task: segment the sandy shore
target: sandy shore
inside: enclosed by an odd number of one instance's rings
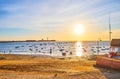
[[[91,60],[86,60],[82,58],[64,58],[61,59],[47,56],[38,56],[16,55],[6,55],[0,54],[0,79],[107,79],[112,79],[112,77],[115,79],[120,79],[119,74],[120,76],[120,72],[118,71],[111,70],[107,69],[99,68],[94,67],[95,63],[96,64],[95,60],[89,61]],[[109,78],[109,73],[112,76]]]

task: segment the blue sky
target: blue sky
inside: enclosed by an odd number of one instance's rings
[[[99,33],[101,34],[100,36],[104,38],[103,39],[107,40],[108,38],[107,32],[108,30],[108,24],[109,14],[111,17],[111,22],[113,34],[114,39],[115,38],[119,38],[120,36],[118,34],[120,30],[120,0],[0,0],[0,40],[15,40],[34,39],[39,39],[47,37],[50,37],[51,39],[62,40],[87,40],[87,36],[90,40],[95,40],[99,37]],[[79,37],[73,33],[74,24],[77,24],[75,23],[80,23],[85,25],[85,32],[84,34],[79,36]]]

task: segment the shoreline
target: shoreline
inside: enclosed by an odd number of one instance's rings
[[[6,43],[19,42],[98,42],[96,41],[64,41],[60,40],[62,41],[58,40],[26,40],[24,41],[0,41],[0,43]],[[110,42],[108,41],[101,41],[104,42]]]

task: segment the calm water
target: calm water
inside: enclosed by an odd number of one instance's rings
[[[75,55],[79,56],[87,54],[97,54],[99,51],[99,54],[104,54],[109,52],[109,42],[99,42],[99,45],[98,42],[12,42],[10,43],[0,43],[0,53],[9,54],[24,54],[43,55],[58,56],[77,56]]]

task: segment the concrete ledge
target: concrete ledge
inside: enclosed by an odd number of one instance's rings
[[[105,56],[98,56],[96,62],[96,66],[106,67],[107,68],[111,68],[115,69],[120,70],[120,60],[118,59],[109,58]]]

